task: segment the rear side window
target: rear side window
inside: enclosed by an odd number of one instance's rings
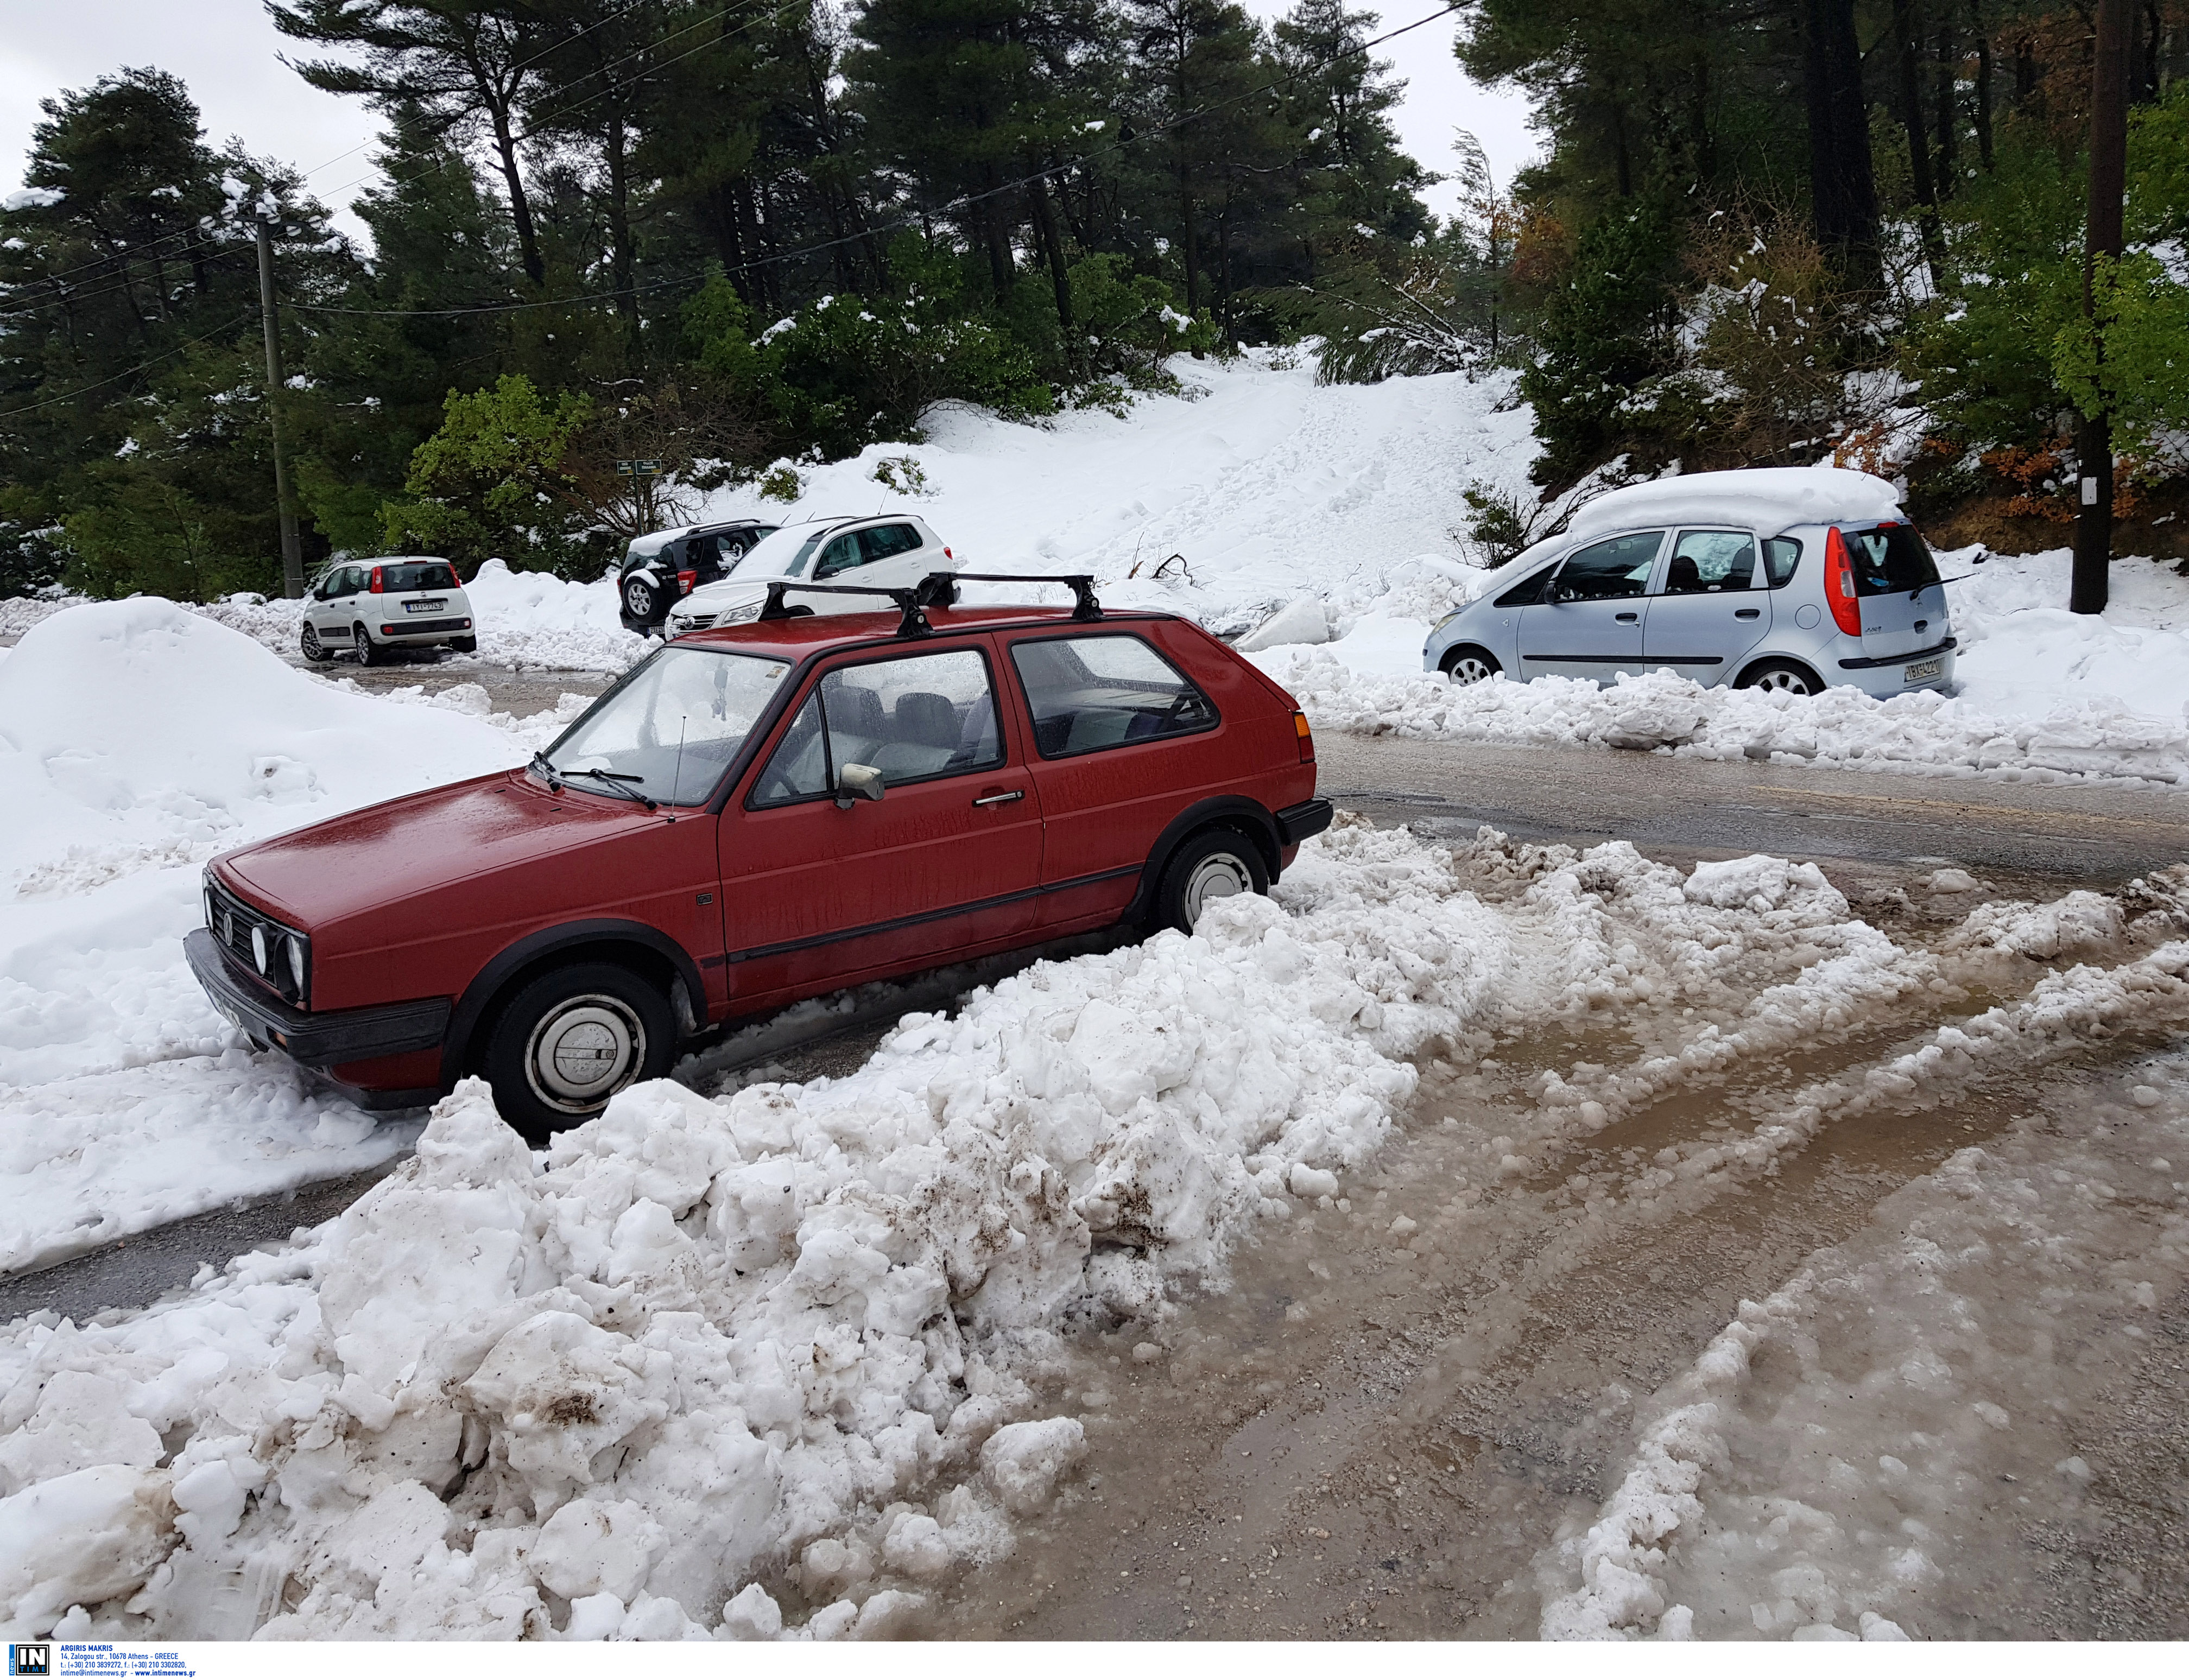
[[[872,563],[915,550],[922,546],[918,531],[910,524],[898,523],[872,528],[857,534],[865,563]]]
[[[381,568],[383,591],[393,592],[456,589],[458,585],[453,569],[445,563],[433,562],[422,563],[383,565]]]
[[[1853,568],[1856,595],[1860,597],[1915,591],[1941,580],[1927,545],[1912,524],[1895,523],[1865,530],[1841,530]]]
[[[1038,751],[1045,758],[1058,758],[1204,730],[1219,721],[1213,704],[1150,644],[1135,635],[1112,634],[1016,642],[1011,654],[1032,714]]]
[[[1803,551],[1802,544],[1797,538],[1781,536],[1767,540],[1764,545],[1765,562],[1769,587],[1775,589],[1785,586],[1796,574]]]
[[[1664,535],[1662,531],[1629,534],[1588,546],[1570,555],[1558,570],[1551,598],[1559,601],[1588,601],[1638,597],[1644,594]]]
[[[756,809],[829,796],[844,765],[862,764],[880,770],[887,787],[998,767],[1004,758],[992,681],[986,659],[977,650],[959,649],[829,670],[800,708],[756,783],[749,803]]]
[[[1682,531],[1668,565],[1662,592],[1667,596],[1748,590],[1751,586],[1756,557],[1754,538],[1746,532]]]

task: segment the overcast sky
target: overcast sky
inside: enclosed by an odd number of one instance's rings
[[[355,236],[364,230],[347,209],[360,183],[374,177],[369,157],[377,129],[363,101],[319,93],[278,60],[277,54],[298,46],[277,34],[258,0],[0,0],[0,194],[20,188],[31,129],[41,117],[39,102],[63,88],[80,88],[123,66],[156,66],[182,76],[200,106],[208,138],[217,147],[240,135],[249,150],[306,169],[313,194],[338,210],[340,223]],[[1479,89],[1462,77],[1451,54],[1453,23],[1440,18],[1379,48],[1410,85],[1397,121],[1405,146],[1431,171],[1447,169],[1453,129],[1470,128],[1482,142],[1502,181],[1536,150],[1521,99]],[[1395,28],[1435,9],[1439,0],[1387,0],[1382,28]],[[1247,0],[1250,10],[1266,18],[1280,15],[1291,0]],[[1452,196],[1448,187],[1430,192],[1432,207],[1448,213]]]

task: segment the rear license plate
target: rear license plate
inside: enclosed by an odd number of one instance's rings
[[[415,600],[404,602],[404,610],[410,614],[421,614],[439,612],[445,607],[445,600]]]
[[[1909,684],[1937,678],[1943,670],[1943,659],[1934,659],[1909,665],[1903,670],[1903,682]]]

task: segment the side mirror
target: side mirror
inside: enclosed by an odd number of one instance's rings
[[[882,772],[873,766],[849,762],[839,770],[834,801],[840,809],[851,809],[856,799],[880,801],[885,795],[885,785]]]

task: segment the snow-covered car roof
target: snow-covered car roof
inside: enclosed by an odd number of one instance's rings
[[[1797,525],[1901,518],[1898,494],[1890,482],[1867,472],[1837,467],[1744,469],[1684,474],[1621,488],[1592,501],[1575,514],[1566,534],[1569,538],[1647,524],[1679,523],[1725,523],[1773,533]]]

